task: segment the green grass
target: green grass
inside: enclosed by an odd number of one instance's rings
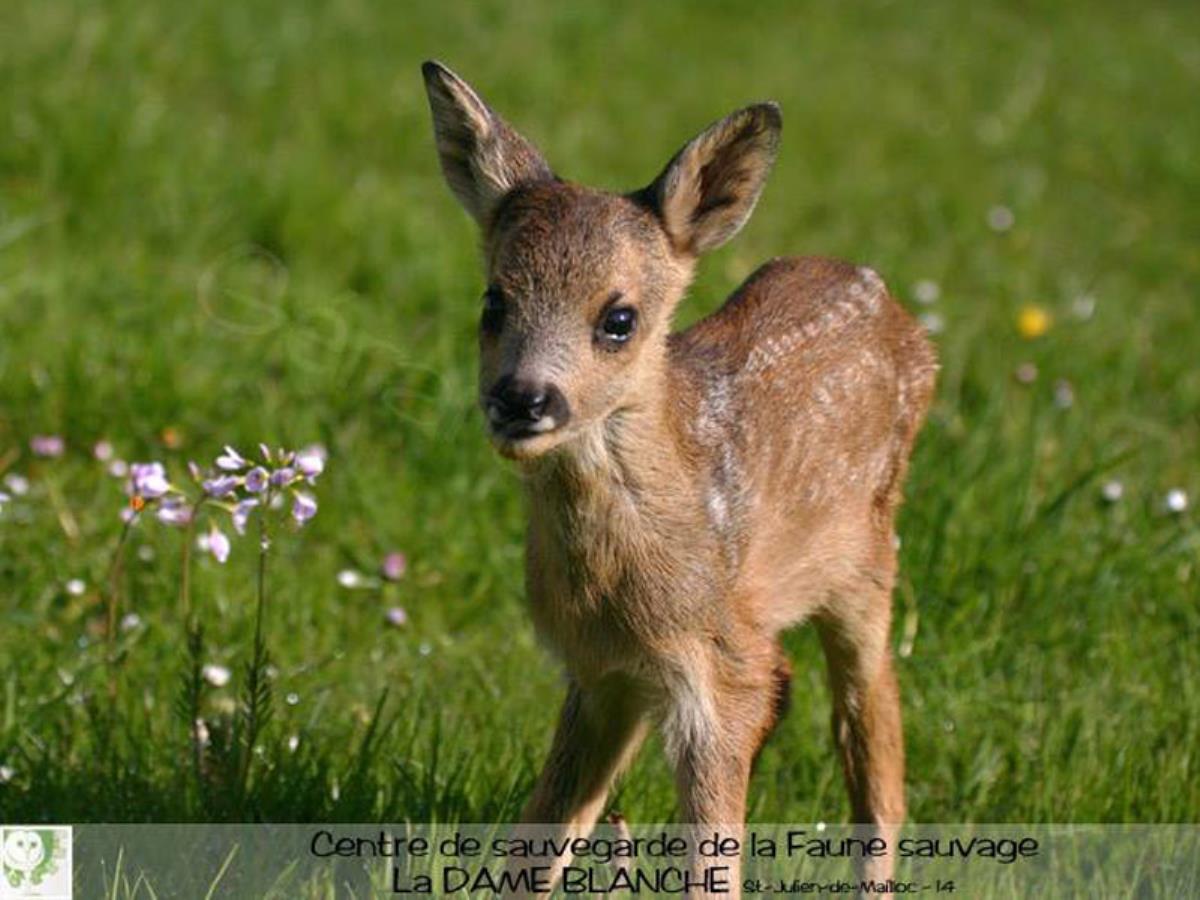
[[[571,178],[624,190],[649,181],[684,139],[731,108],[765,96],[782,102],[786,134],[776,172],[746,233],[706,262],[681,318],[704,315],[765,257],[809,252],[872,264],[907,304],[920,278],[941,284],[940,395],[917,450],[901,525],[903,575],[896,602],[907,737],[911,815],[916,821],[1196,821],[1200,805],[1200,537],[1194,512],[1167,516],[1161,499],[1172,486],[1200,496],[1200,304],[1200,116],[1200,9],[1190,4],[1045,3],[661,4],[454,4],[11,2],[0,13],[0,468],[30,477],[33,489],[0,513],[0,759],[13,773],[0,787],[0,820],[498,821],[516,815],[547,745],[563,683],[555,663],[537,646],[522,607],[522,508],[517,477],[488,450],[474,403],[474,331],[480,283],[473,228],[444,187],[434,157],[418,62],[436,55],[470,79]],[[116,699],[104,687],[101,590],[119,529],[120,488],[88,454],[101,437],[130,459],[210,460],[223,444],[324,442],[332,454],[312,527],[276,543],[268,625],[277,703],[247,800],[223,805],[188,783],[183,726],[172,711],[186,659],[176,603],[178,533],[139,527],[122,580],[126,604],[144,623],[126,635]],[[804,629],[787,639],[797,667],[793,709],[761,759],[751,790],[756,821],[843,820],[848,810],[827,731],[828,699],[817,641]],[[242,540],[225,568],[200,562],[193,589],[207,627],[207,660],[238,668],[251,651],[254,551]],[[675,800],[661,754],[649,747],[612,802],[632,820],[669,820]],[[409,555],[410,574],[386,593],[339,588],[339,569],[372,570],[392,547]],[[1026,302],[1051,310],[1055,327],[1035,342],[1018,336],[1014,317]],[[65,434],[67,457],[36,462],[25,448],[32,433]],[[209,692],[204,715],[218,723],[237,685]],[[998,234],[985,221],[996,204],[1012,209],[1015,226]],[[1101,503],[1098,486],[1113,477],[1126,486],[1119,504]],[[1095,295],[1095,317],[1082,322],[1070,310],[1077,295]],[[407,627],[384,626],[385,607],[405,606]],[[1056,380],[1073,386],[1072,407],[1055,406]],[[1013,379],[1024,361],[1040,372],[1031,385]],[[82,598],[64,590],[72,577],[88,582]]]

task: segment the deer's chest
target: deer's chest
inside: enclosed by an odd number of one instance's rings
[[[533,502],[527,548],[527,586],[535,627],[577,677],[600,676],[616,670],[637,672],[652,666],[673,644],[686,640],[718,600],[708,531],[684,517],[660,518],[633,497],[607,495],[570,503]]]

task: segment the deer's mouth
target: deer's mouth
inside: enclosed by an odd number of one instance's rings
[[[543,415],[536,418],[506,416],[492,405],[487,405],[484,410],[488,420],[490,438],[502,456],[514,459],[530,458],[541,454],[558,442],[563,426],[553,415]]]
[[[526,462],[536,459],[553,450],[561,444],[561,438],[556,432],[542,434],[516,438],[503,437],[493,434],[492,441],[496,450],[502,457],[519,462]]]

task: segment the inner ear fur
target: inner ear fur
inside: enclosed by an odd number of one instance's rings
[[[749,218],[760,196],[777,154],[782,126],[781,111],[776,103],[766,102],[741,109],[712,125],[684,146],[643,194],[655,210],[678,251],[697,255],[720,246],[734,236]]]

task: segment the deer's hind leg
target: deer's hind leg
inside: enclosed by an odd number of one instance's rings
[[[752,760],[752,769],[756,765],[766,743],[778,728],[779,724],[791,707],[791,685],[793,673],[792,666],[781,644],[775,643],[775,659],[768,688],[769,700],[769,713],[762,725]]]
[[[905,815],[904,754],[899,691],[890,648],[891,574],[884,578],[863,578],[859,590],[852,596],[842,596],[814,618],[826,657],[833,703],[832,733],[841,759],[854,820],[867,835],[884,837],[891,847]],[[889,855],[863,874],[875,877],[889,877],[893,863]]]

